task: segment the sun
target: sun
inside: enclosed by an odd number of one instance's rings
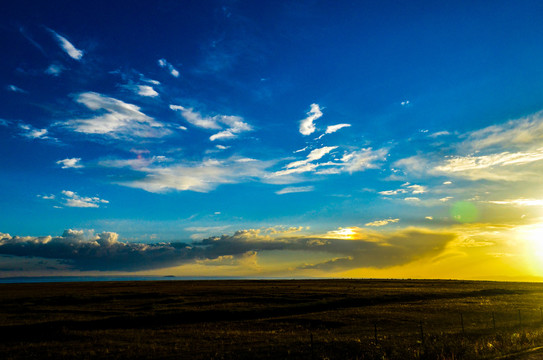
[[[537,268],[538,272],[543,272],[543,223],[536,224],[524,226],[520,231],[520,235],[525,243],[526,255],[531,261],[535,268]]]

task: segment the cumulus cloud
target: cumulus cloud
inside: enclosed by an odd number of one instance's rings
[[[170,63],[165,59],[163,58],[158,60],[158,65],[162,68],[166,69],[173,77],[178,78],[180,75],[179,71]]]
[[[83,51],[79,50],[70,42],[64,37],[60,35],[54,31],[50,29],[49,30],[53,35],[61,47],[72,59],[80,61],[83,56]]]
[[[316,128],[313,122],[322,116],[323,114],[318,104],[312,103],[310,110],[307,114],[308,116],[300,121],[300,125],[299,130],[302,135],[309,135],[315,132]]]
[[[276,191],[276,194],[280,195],[294,193],[306,192],[310,192],[314,190],[314,187],[312,186],[301,186],[299,187],[287,187],[282,189],[278,191]]]
[[[378,233],[359,230],[356,237],[350,239],[326,237],[292,236],[292,232],[299,231],[299,227],[293,230],[287,232],[253,229],[236,231],[233,235],[221,235],[190,243],[166,243],[144,244],[119,241],[118,234],[110,232],[96,234],[79,230],[67,230],[60,236],[25,237],[0,234],[0,254],[23,257],[38,257],[60,260],[74,269],[110,271],[114,270],[135,271],[170,267],[191,262],[221,261],[244,258],[269,251],[308,251],[320,253],[328,256],[330,260],[315,264],[299,263],[299,269],[315,268],[324,270],[372,267],[383,268],[400,265],[426,257],[437,255],[444,250],[446,245],[457,237],[452,233],[413,228],[389,233]],[[345,259],[338,262],[337,258]]]
[[[375,227],[379,227],[387,225],[390,223],[395,223],[399,222],[400,219],[396,218],[397,219],[390,219],[378,220],[371,222],[365,224],[365,226]]]
[[[73,168],[84,168],[82,167],[84,166],[79,163],[81,159],[82,158],[65,158],[67,159],[60,160],[55,163],[61,165],[62,165],[62,169]]]
[[[99,208],[103,204],[107,204],[110,202],[101,198],[97,197],[83,197],[72,191],[64,190],[61,192],[64,197],[63,201],[65,206],[71,207],[86,208]]]
[[[75,119],[69,120],[60,124],[77,132],[89,134],[106,134],[113,137],[138,138],[155,138],[162,137],[171,133],[163,124],[148,116],[141,112],[139,107],[95,92],[86,92],[78,95],[76,101],[89,109],[98,113],[96,116],[84,119]]]
[[[191,124],[197,127],[210,130],[223,130],[209,137],[211,141],[236,138],[240,134],[244,132],[251,131],[252,127],[248,123],[244,122],[243,118],[239,116],[226,115],[204,116],[190,108],[186,108],[179,105],[170,105],[170,109],[180,112],[182,117]]]

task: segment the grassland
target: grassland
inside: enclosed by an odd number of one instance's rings
[[[391,280],[301,280],[245,281],[230,280],[226,281],[179,281],[6,284],[0,285],[0,359],[122,358],[201,359],[496,359],[543,345],[543,284],[486,282]]]

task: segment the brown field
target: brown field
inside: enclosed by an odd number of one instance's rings
[[[502,358],[543,345],[543,284],[534,283],[392,280],[275,280],[265,281],[212,280],[208,281],[167,281],[0,284],[0,359],[122,358],[201,359],[488,359]]]

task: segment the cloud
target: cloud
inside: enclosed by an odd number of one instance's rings
[[[402,194],[408,194],[408,193],[416,195],[417,194],[422,194],[427,192],[427,188],[424,186],[416,184],[411,184],[407,182],[403,184],[402,183],[401,188],[393,190],[380,191],[379,194],[386,196],[392,196]]]
[[[99,113],[96,116],[84,119],[75,119],[69,120],[60,124],[77,132],[89,134],[105,134],[117,138],[121,136],[127,138],[155,138],[162,137],[171,133],[163,124],[148,116],[141,112],[139,107],[135,105],[126,103],[122,101],[93,92],[86,92],[78,95],[76,101],[89,109]]]
[[[315,126],[313,122],[322,116],[323,114],[318,104],[313,103],[310,110],[307,114],[307,117],[300,121],[300,125],[299,130],[302,135],[308,135],[312,134],[316,130]]]
[[[513,199],[509,200],[502,200],[484,201],[487,203],[499,205],[509,205],[521,207],[532,206],[542,207],[543,205],[543,200],[539,199]]]
[[[456,143],[452,143],[447,150],[449,154],[444,156],[442,147],[434,152],[427,152],[423,155],[418,155],[399,160],[394,165],[413,175],[420,176],[434,175],[435,176],[446,175],[464,178],[474,181],[480,180],[503,181],[519,181],[536,180],[541,170],[541,160],[543,160],[543,149],[540,144],[543,139],[543,111],[531,115],[462,134],[458,136],[462,140]],[[446,135],[443,131],[434,135]]]
[[[64,205],[69,207],[88,208],[99,208],[101,204],[107,204],[110,202],[101,198],[97,197],[83,197],[72,191],[64,190],[61,192],[64,197]]]
[[[198,112],[195,112],[192,108],[188,108],[178,105],[170,105],[170,109],[180,112],[182,117],[191,124],[197,127],[210,130],[223,130],[209,137],[211,141],[236,138],[240,134],[244,132],[251,131],[252,127],[247,123],[246,123],[242,117],[229,115],[216,115],[212,117],[208,116],[204,117]]]
[[[309,192],[313,191],[315,187],[311,186],[302,186],[300,187],[287,187],[282,189],[278,191],[276,191],[276,194],[280,195],[292,193]]]
[[[61,165],[62,165],[62,169],[73,168],[84,168],[82,167],[84,166],[79,163],[81,159],[82,158],[65,158],[67,159],[60,160],[55,163]]]
[[[325,132],[325,134],[330,134],[335,132],[341,129],[346,127],[350,127],[352,125],[350,124],[339,124],[335,125],[327,126],[327,128]]]
[[[375,227],[379,227],[387,225],[390,223],[395,223],[399,222],[400,219],[396,218],[397,219],[390,219],[378,220],[371,222],[365,224],[365,226]]]
[[[72,59],[80,61],[83,56],[83,51],[76,49],[74,45],[71,43],[64,37],[60,35],[54,31],[50,29],[49,30],[54,36],[63,50],[72,58]]]
[[[183,191],[210,192],[222,184],[231,184],[258,180],[265,177],[265,170],[272,163],[251,159],[234,157],[226,160],[207,159],[200,162],[188,162],[164,165],[152,160],[139,159],[125,160],[111,160],[100,162],[102,166],[118,168],[127,167],[142,174],[141,178],[129,181],[119,181],[121,185],[138,188],[155,193],[162,193],[173,190]]]
[[[5,88],[9,91],[17,93],[26,93],[28,92],[14,85],[9,85]]]
[[[302,173],[315,170],[319,165],[311,162],[321,159],[324,156],[329,153],[333,150],[337,148],[337,146],[332,146],[328,147],[324,147],[312,150],[307,156],[306,159],[293,162],[286,165],[283,170],[275,172],[272,176],[281,176],[299,173]]]
[[[283,170],[277,171],[270,175],[272,177],[278,177],[309,172],[313,172],[318,175],[324,175],[339,174],[345,172],[351,173],[361,171],[368,169],[375,169],[379,167],[379,162],[385,160],[388,153],[388,149],[373,150],[372,148],[364,148],[354,151],[345,152],[341,158],[326,162],[318,163],[314,162],[339,147],[337,146],[328,146],[312,150],[305,159],[292,162],[286,165]]]
[[[406,106],[410,105],[410,101],[408,100],[404,100],[406,101],[403,101],[400,103],[402,106]]]
[[[129,90],[134,92],[136,94],[145,97],[158,97],[159,93],[155,91],[153,87],[148,85],[138,85],[132,84],[134,85],[124,85],[123,87]]]
[[[448,173],[465,172],[469,172],[473,170],[477,170],[490,168],[498,166],[520,165],[533,162],[543,160],[543,147],[530,152],[519,152],[515,153],[505,152],[490,155],[474,156],[470,155],[466,156],[459,156],[448,159],[445,160],[443,164],[437,166],[433,169],[438,172]]]
[[[64,69],[65,68],[61,65],[57,64],[51,64],[44,72],[49,75],[55,76],[59,76],[62,72]]]
[[[176,78],[178,78],[180,75],[179,71],[170,63],[165,59],[163,58],[158,60],[158,65],[163,68],[167,69],[172,76]]]
[[[45,129],[37,129],[30,125],[26,124],[19,124],[19,128],[23,131],[22,135],[25,137],[33,139],[51,139],[51,138],[47,136],[49,130]]]
[[[442,136],[446,136],[450,135],[450,132],[446,131],[441,131],[433,133],[427,136],[431,138],[436,138]]]
[[[419,259],[436,255],[442,252],[448,243],[456,238],[456,234],[423,229],[410,228],[389,233],[377,233],[369,231],[358,230],[355,238],[350,239],[326,237],[305,236],[293,236],[288,233],[254,229],[236,231],[233,235],[221,235],[190,243],[166,243],[144,244],[119,241],[119,235],[110,231],[96,234],[79,230],[67,230],[60,236],[23,237],[0,233],[0,254],[22,257],[38,257],[59,260],[73,269],[108,271],[116,270],[133,271],[164,268],[189,263],[216,261],[217,262],[241,259],[270,251],[308,251],[322,254],[331,260],[315,264],[299,263],[298,269],[318,269],[325,270],[375,267],[383,268],[405,264]],[[333,261],[339,258],[343,261]]]

